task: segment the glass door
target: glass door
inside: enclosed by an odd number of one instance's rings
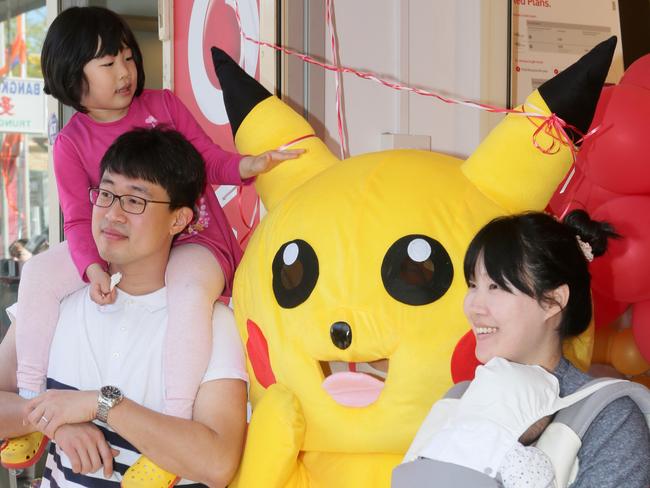
[[[9,321],[3,309],[16,300],[17,289],[23,264],[33,255],[47,249],[49,208],[48,189],[49,178],[48,165],[46,103],[40,66],[40,53],[47,26],[47,13],[44,1],[0,1],[0,340],[4,335]]]

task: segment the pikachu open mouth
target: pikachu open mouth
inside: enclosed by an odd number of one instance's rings
[[[351,363],[339,361],[320,361],[320,365],[324,378],[322,385],[323,389],[331,396],[334,401],[343,406],[350,407],[365,407],[375,402],[379,397],[384,387],[389,367],[389,360],[385,358],[377,360]]]

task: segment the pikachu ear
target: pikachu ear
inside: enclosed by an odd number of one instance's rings
[[[266,151],[276,149],[295,141],[300,141],[290,145],[292,149],[302,148],[307,151],[296,159],[285,161],[269,172],[258,176],[256,182],[256,188],[266,208],[270,209],[283,199],[287,194],[327,168],[339,161],[315,135],[314,130],[308,122],[278,98],[272,95],[260,84],[246,73],[230,56],[220,49],[213,47],[212,54],[215,70],[223,92],[224,102],[234,136],[237,149],[242,154],[259,154]]]
[[[543,210],[554,191],[572,164],[571,149],[566,145],[560,145],[558,151],[547,155],[534,146],[534,138],[540,147],[550,147],[554,141],[551,136],[543,133],[535,134],[540,121],[531,121],[525,116],[510,114],[490,133],[477,149],[462,165],[462,171],[485,195],[509,212],[520,212],[526,210]],[[617,38],[613,37],[598,45],[574,64],[542,85],[530,95],[521,107],[525,111],[548,115],[554,113],[566,122],[584,133],[588,130],[611,62]],[[569,136],[575,137],[569,129]]]

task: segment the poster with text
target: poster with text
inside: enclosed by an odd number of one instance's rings
[[[513,106],[520,105],[525,100],[526,96],[544,82],[573,63],[597,44],[612,36],[618,36],[618,41],[613,63],[607,78],[607,83],[617,83],[624,72],[618,6],[617,0],[512,0],[512,38],[511,97]]]
[[[259,79],[259,50],[257,44],[242,39],[236,17],[234,0],[185,0],[174,2],[173,24],[174,28],[173,50],[174,54],[174,92],[185,104],[209,136],[225,150],[235,151],[233,138],[224,105],[222,92],[213,67],[210,48],[216,45],[230,54],[249,74]],[[259,220],[259,200],[252,185],[240,189],[226,184],[214,189],[240,244],[244,247],[254,227]],[[254,39],[259,39],[259,0],[237,0],[243,31]]]

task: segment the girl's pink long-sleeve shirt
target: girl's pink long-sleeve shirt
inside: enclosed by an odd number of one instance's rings
[[[76,113],[59,133],[54,146],[54,167],[60,202],[64,218],[64,230],[73,260],[81,276],[85,279],[85,271],[91,263],[106,265],[99,255],[92,236],[91,225],[92,206],[88,197],[88,188],[99,184],[100,161],[108,148],[118,136],[134,128],[164,125],[180,132],[192,143],[205,160],[208,184],[223,184],[240,185],[249,183],[253,179],[242,181],[239,172],[240,155],[223,150],[208,137],[181,101],[170,90],[144,90],[140,96],[134,98],[126,115],[118,121],[103,123],[95,121],[86,114]],[[241,257],[241,250],[211,187],[208,185],[202,199],[201,206],[205,225],[201,226],[200,231],[183,236],[182,242],[198,242],[210,248],[220,261],[226,278],[226,293],[230,290],[233,272]]]

